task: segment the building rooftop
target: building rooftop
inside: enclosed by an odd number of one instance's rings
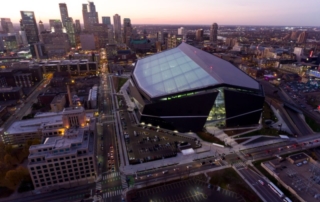
[[[44,124],[61,123],[62,125],[62,115],[54,115],[56,116],[38,117],[31,119],[26,120],[16,121],[8,128],[6,132],[9,134],[21,134],[22,132],[29,133],[33,133],[31,132],[37,133],[41,125]]]
[[[304,153],[297,153],[299,154],[295,154],[288,157],[289,158],[293,160],[294,161],[300,160],[308,158],[308,156]]]
[[[258,82],[228,62],[211,54],[184,43],[175,48],[147,57],[137,61],[133,74],[138,84],[143,91],[151,97],[157,97],[169,94],[192,90],[195,90],[217,85],[224,84],[257,90],[261,87]]]

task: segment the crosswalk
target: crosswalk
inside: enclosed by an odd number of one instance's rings
[[[126,177],[123,175],[121,175],[121,181],[123,190],[124,189],[128,188],[128,183],[127,185]]]
[[[120,175],[120,172],[113,172],[113,173],[105,175],[102,176],[102,179],[103,181],[109,179],[114,178]]]
[[[246,166],[247,165],[240,161],[235,163],[234,162],[234,167],[239,168],[237,169],[241,168],[245,168]]]
[[[121,195],[122,194],[122,190],[114,190],[116,191],[111,191],[103,193],[102,196],[104,198],[109,198],[115,196]]]
[[[101,190],[102,186],[101,182],[96,182],[96,190]]]

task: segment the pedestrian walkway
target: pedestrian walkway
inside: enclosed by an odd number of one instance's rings
[[[242,169],[246,167],[246,163],[245,165],[242,161],[237,161],[239,162],[234,163],[234,168],[235,166],[238,170],[241,169]]]
[[[97,182],[96,185],[96,190],[101,190],[102,189],[102,185],[101,182]]]
[[[102,178],[104,182],[106,180],[109,179],[114,178],[120,175],[120,172],[113,172],[113,173],[105,175],[104,174]]]
[[[128,188],[128,184],[126,180],[126,176],[125,175],[121,175],[121,181],[123,190],[124,189]]]
[[[106,192],[102,194],[102,198],[104,199],[112,197],[121,195],[122,194],[122,190],[114,190],[116,191],[112,191]]]

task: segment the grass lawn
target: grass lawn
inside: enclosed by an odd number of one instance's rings
[[[320,132],[320,124],[318,123],[313,119],[305,115],[303,116],[305,116],[305,120],[306,122],[309,126],[314,132]]]
[[[232,168],[226,168],[226,169],[215,171],[207,174],[211,177],[210,182],[211,184],[219,186],[222,188],[227,189],[239,194],[244,197],[246,201],[255,202],[261,201],[260,199],[243,180]]]
[[[217,138],[213,135],[209,133],[205,132],[198,132],[195,134],[197,134],[199,138],[200,138],[204,141],[205,141],[218,144],[224,145],[224,142]]]

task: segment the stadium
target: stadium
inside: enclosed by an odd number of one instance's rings
[[[135,66],[129,86],[128,91],[136,106],[137,115],[141,123],[167,129],[176,130],[180,132],[201,131],[205,125],[213,125],[219,127],[227,128],[249,126],[258,124],[262,112],[264,100],[264,93],[261,85],[255,80],[230,63],[219,58],[211,54],[182,42],[178,47],[138,60]]]

